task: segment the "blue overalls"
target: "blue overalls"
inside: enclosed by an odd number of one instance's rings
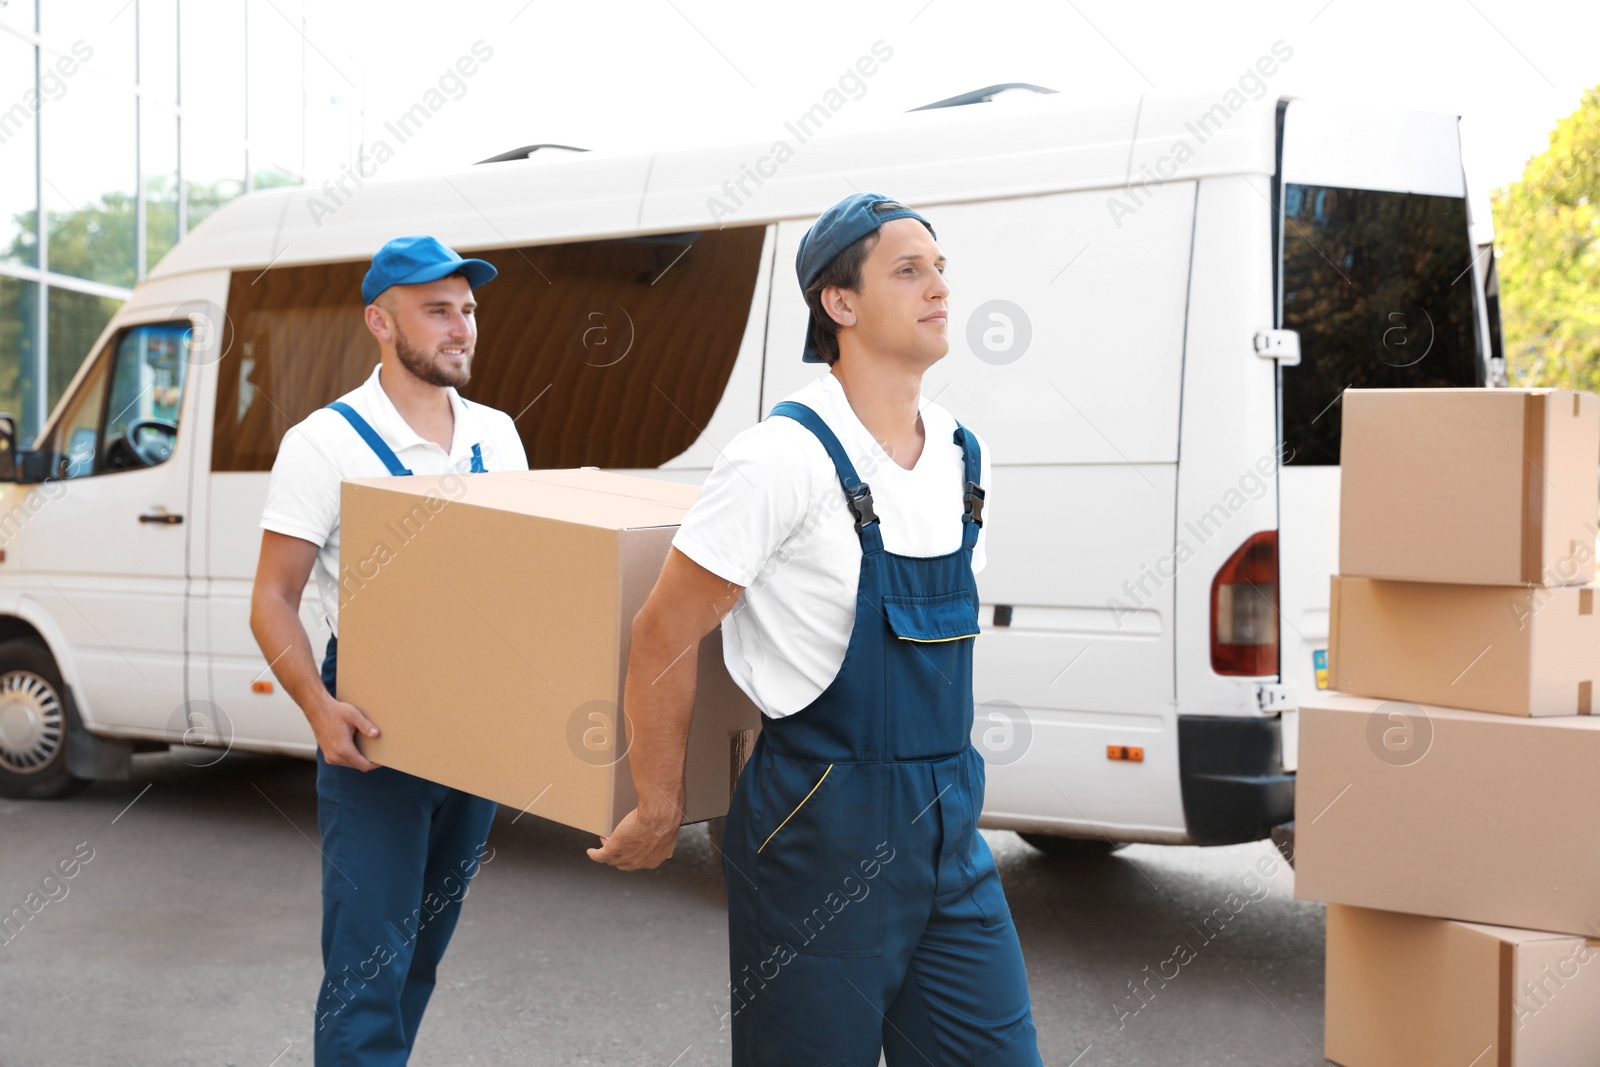
[[[315,1061],[317,1065],[401,1065],[407,1061],[470,881],[485,857],[487,839],[497,804],[384,766],[367,772],[328,764],[317,751],[318,818],[322,842],[322,950],[325,972],[316,1008]],[[411,475],[369,423],[345,403],[328,405],[345,417],[394,475]],[[336,692],[337,637],[330,637],[320,675],[330,695]],[[473,445],[472,472],[484,471],[480,446]]]
[[[964,427],[954,435],[964,454],[966,489],[962,546],[940,557],[909,557],[886,553],[871,498],[834,434],[809,407],[786,401],[772,411],[804,424],[829,451],[863,548],[855,618],[844,661],[832,683],[806,708],[782,718],[766,718],[736,791],[727,820],[724,863],[729,909],[733,1063],[738,1067],[875,1066],[882,1051],[890,1065],[1039,1065],[1022,953],[990,851],[976,829],[984,788],[984,764],[972,743],[972,639],[978,633],[976,584],[971,564],[982,512],[979,445]]]

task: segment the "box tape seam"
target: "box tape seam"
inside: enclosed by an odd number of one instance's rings
[[[1545,436],[1545,398],[1531,392],[1525,395],[1523,427],[1522,470],[1523,479],[1522,522],[1523,542],[1522,565],[1522,582],[1541,585],[1541,567],[1543,552],[1544,462],[1543,448]]]
[[[1501,941],[1499,955],[1499,1002],[1497,1044],[1497,1060],[1499,1067],[1512,1067],[1513,1010],[1516,1002],[1515,984],[1514,979],[1515,947],[1510,941]]]

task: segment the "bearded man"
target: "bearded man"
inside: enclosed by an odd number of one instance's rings
[[[273,672],[306,716],[317,738],[318,819],[321,832],[324,978],[316,1005],[315,1062],[319,1065],[399,1065],[407,1061],[471,877],[483,861],[495,803],[373,763],[356,745],[356,734],[375,738],[380,731],[358,708],[336,697],[341,481],[388,475],[454,475],[528,468],[524,448],[513,421],[506,413],[462,399],[456,389],[468,383],[477,335],[475,291],[498,274],[487,261],[463,258],[431,236],[406,236],[388,242],[374,257],[362,285],[365,323],[381,349],[381,362],[364,383],[288,430],[280,446],[261,523],[264,532],[252,603],[251,628]],[[303,592],[314,569],[331,632],[319,672],[299,612]],[[427,626],[426,605],[418,604],[417,626]]]

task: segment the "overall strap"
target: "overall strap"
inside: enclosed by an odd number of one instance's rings
[[[812,433],[824,447],[833,463],[846,498],[846,502],[855,519],[855,528],[861,540],[864,551],[883,551],[879,520],[874,508],[870,487],[860,480],[842,445],[825,423],[810,407],[791,401],[777,403],[770,415],[788,417],[798,422]]]
[[[986,493],[980,484],[981,472],[981,448],[975,435],[958,422],[953,441],[962,448],[964,465],[963,547],[970,550],[975,547],[979,530],[983,522],[983,510]]]
[[[399,476],[413,473],[403,465],[390,447],[362,416],[347,404],[341,401],[335,401],[326,406],[344,417],[385,465],[391,475]]]
[[[471,460],[469,473],[487,473],[481,450],[481,443],[474,443],[471,447]],[[458,396],[464,410],[469,407],[467,400]]]

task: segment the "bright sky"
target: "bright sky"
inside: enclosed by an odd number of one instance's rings
[[[302,140],[298,123],[300,70],[306,71],[305,168],[313,185],[340,172],[361,145],[383,137],[396,151],[377,176],[392,178],[450,170],[519,145],[543,142],[632,150],[776,137],[878,42],[893,53],[829,129],[872,122],[944,97],[999,82],[1028,81],[1085,99],[1125,98],[1146,92],[1220,93],[1280,40],[1294,52],[1270,83],[1270,92],[1461,114],[1467,175],[1479,240],[1488,238],[1488,191],[1518,177],[1526,160],[1546,147],[1553,123],[1576,108],[1585,87],[1600,85],[1600,4],[1590,0],[1135,0],[754,0],[385,0],[248,0],[254,162],[300,169]],[[52,202],[90,203],[107,188],[131,188],[131,96],[112,97],[81,75],[49,115],[59,133],[47,147]],[[244,36],[243,8],[213,0],[183,0],[185,116],[238,116],[243,94],[237,59],[197,45],[202,40]],[[55,0],[46,8],[56,49],[79,37],[96,45],[96,76],[130,78],[134,21],[129,0]],[[190,145],[189,178],[203,181],[241,171],[238,144],[199,136]],[[0,152],[0,201],[13,205],[31,193],[31,147],[17,137]],[[384,127],[436,89],[443,76],[449,98],[420,133],[401,145]],[[15,103],[30,77],[17,58],[21,44],[0,33],[0,89]],[[149,40],[172,35],[163,0],[144,0],[139,9]],[[170,94],[171,57],[151,54],[146,73]],[[476,46],[490,55],[463,79],[453,69]],[[299,30],[302,3],[308,20],[304,41]]]
[[[336,94],[365,112],[365,123],[341,118],[314,137],[307,168],[316,180],[337,169],[349,150],[341,137],[364,126],[368,139],[383,136],[383,123],[409,108],[479,39],[494,51],[449,104],[381,170],[383,178],[437,172],[526,143],[551,142],[594,148],[642,148],[777,136],[784,120],[806,109],[879,39],[894,52],[849,111],[865,121],[998,81],[1028,81],[1083,97],[1124,96],[1151,91],[1222,90],[1280,38],[1295,51],[1271,84],[1273,92],[1461,114],[1466,170],[1480,227],[1487,221],[1487,191],[1518,177],[1527,158],[1547,147],[1549,128],[1578,105],[1584,87],[1600,84],[1600,3],[1557,0],[1251,0],[1236,3],[1104,0],[821,0],[801,5],[722,0],[637,0],[585,3],[513,0],[441,8],[435,0],[390,0],[380,20],[361,21],[369,5],[332,0],[310,12],[308,64],[314,108]]]

